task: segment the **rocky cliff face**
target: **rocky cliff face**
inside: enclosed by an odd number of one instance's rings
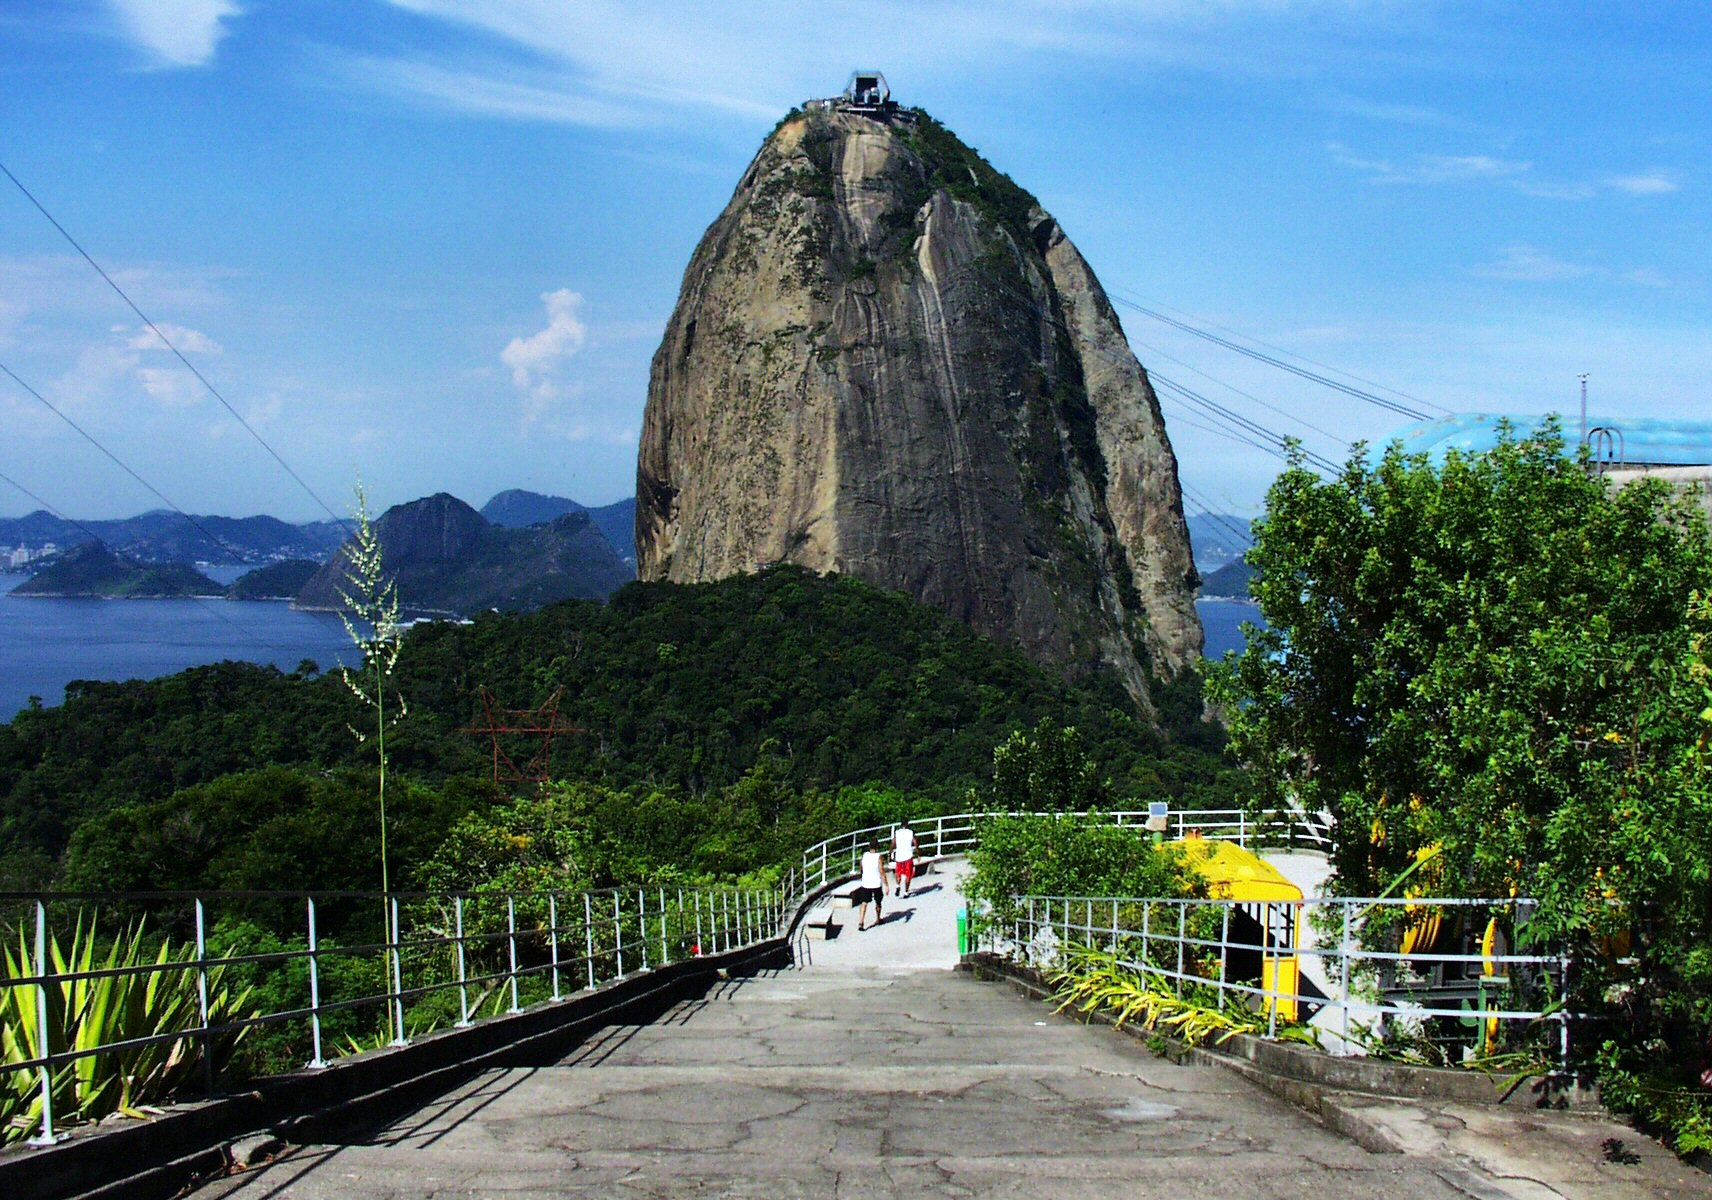
[[[1145,706],[1155,676],[1173,676],[1198,655],[1202,639],[1176,469],[1156,399],[1096,278],[1065,233],[1028,195],[930,118],[887,123],[835,110],[791,115],[766,141],[693,256],[653,368],[638,465],[637,550],[641,578],[699,582],[786,561],[903,590],[990,635],[1077,672],[1108,665]]]

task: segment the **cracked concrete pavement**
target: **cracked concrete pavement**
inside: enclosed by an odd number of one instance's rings
[[[603,1029],[561,1059],[485,1074],[382,1130],[357,1132],[344,1144],[301,1147],[271,1165],[213,1184],[197,1196],[257,1200],[489,1197],[1025,1197],[1031,1200],[1123,1197],[1269,1197],[1526,1200],[1542,1197],[1705,1197],[1708,1180],[1628,1130],[1641,1166],[1603,1162],[1598,1121],[1549,1114],[1432,1110],[1360,1100],[1361,1118],[1380,1124],[1403,1153],[1372,1154],[1225,1068],[1169,1063],[1126,1034],[1073,1022],[1007,988],[954,972],[955,867],[915,898],[889,901],[887,924],[858,936],[853,923],[834,942],[810,944],[814,966],[725,981],[650,1024]]]
[[[1043,1005],[953,972],[848,968],[780,972],[726,983],[647,1026],[609,1028],[557,1062],[487,1073],[418,1112],[348,1144],[304,1147],[270,1166],[217,1184],[202,1194],[245,1199],[348,1200],[352,1197],[879,1197],[902,1196],[1065,1197],[1157,1196],[1186,1197],[1449,1198],[1472,1194],[1429,1158],[1370,1154],[1222,1069],[1170,1064],[1125,1036],[1052,1017]]]

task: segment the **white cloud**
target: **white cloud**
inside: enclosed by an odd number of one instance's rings
[[[1331,90],[1320,94],[1316,102],[1325,111],[1371,121],[1427,128],[1465,128],[1468,123],[1429,106],[1373,101],[1341,91]]]
[[[557,377],[563,364],[582,350],[587,340],[587,327],[579,315],[585,300],[580,294],[563,288],[541,295],[548,319],[546,327],[528,336],[513,338],[500,354],[501,362],[511,370],[514,385],[526,396],[525,420],[542,415],[546,405],[560,395]]]
[[[1502,248],[1495,261],[1471,268],[1471,273],[1484,278],[1524,282],[1560,282],[1584,278],[1613,279],[1633,285],[1666,290],[1674,286],[1669,278],[1657,269],[1644,266],[1621,271],[1563,259],[1531,245],[1517,243]]]
[[[1406,163],[1395,163],[1389,160],[1365,158],[1354,154],[1342,143],[1332,142],[1326,147],[1336,162],[1366,176],[1366,182],[1381,184],[1437,184],[1515,180],[1529,172],[1534,165],[1530,162],[1501,159],[1485,155],[1416,155]]]
[[[877,63],[887,68],[907,103],[909,82],[973,71],[988,82],[1012,65],[1033,66],[1055,54],[1101,60],[1126,67],[1189,62],[1213,69],[1276,72],[1281,61],[1296,61],[1268,42],[1272,32],[1295,44],[1294,22],[1304,8],[1358,21],[1366,18],[1347,0],[1036,0],[874,0],[841,9],[784,0],[745,0],[741,4],[695,5],[665,0],[388,0],[395,7],[436,25],[460,27],[478,49],[459,59],[401,52],[386,60],[356,62],[324,49],[336,73],[353,83],[483,116],[623,127],[719,114],[771,120],[795,101],[838,92],[851,65]]]
[[[107,0],[130,38],[150,53],[159,65],[170,67],[202,66],[211,61],[221,38],[226,34],[225,19],[239,14],[241,10],[232,0]]]
[[[1584,277],[1594,272],[1591,267],[1557,258],[1537,248],[1524,244],[1513,244],[1502,249],[1494,262],[1474,267],[1473,273],[1482,277],[1506,280],[1541,282],[1561,281]]]
[[[159,322],[156,326],[178,351],[185,353],[202,353],[218,355],[223,353],[223,347],[200,331],[171,323]],[[167,352],[167,348],[153,330],[145,326],[137,330],[127,343],[128,347],[135,350]]]
[[[1672,173],[1661,171],[1650,171],[1644,173],[1612,177],[1605,181],[1608,187],[1632,195],[1638,196],[1668,194],[1679,190],[1679,185]]]
[[[1623,281],[1640,286],[1661,289],[1668,289],[1675,286],[1670,278],[1656,268],[1648,267],[1640,267],[1629,270],[1622,275]]]
[[[1659,195],[1679,190],[1673,175],[1657,170],[1639,174],[1612,176],[1597,180],[1546,180],[1535,175],[1532,161],[1505,159],[1482,154],[1462,155],[1417,154],[1403,162],[1360,156],[1340,142],[1331,142],[1325,147],[1335,162],[1363,175],[1365,182],[1381,185],[1426,185],[1487,184],[1506,187],[1533,197],[1563,200],[1587,200],[1605,191],[1617,191],[1632,195]]]

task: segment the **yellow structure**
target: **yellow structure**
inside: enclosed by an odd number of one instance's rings
[[[1260,958],[1260,986],[1264,991],[1262,1011],[1269,1011],[1275,1002],[1280,1019],[1288,1021],[1298,1020],[1298,1002],[1294,997],[1302,991],[1297,951],[1303,900],[1301,889],[1253,852],[1230,842],[1191,837],[1170,844],[1182,850],[1190,867],[1208,883],[1211,897],[1236,901],[1259,927],[1258,943],[1233,943],[1232,949],[1258,950]]]

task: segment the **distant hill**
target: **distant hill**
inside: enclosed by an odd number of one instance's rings
[[[603,599],[634,575],[584,512],[569,513],[542,525],[513,530],[491,523],[466,503],[444,492],[433,496],[391,508],[375,523],[385,562],[394,575],[402,605],[412,612],[468,614],[489,610],[530,611],[564,599]],[[335,610],[343,606],[338,591],[343,582],[344,559],[342,551],[308,581],[295,600],[298,608]]]
[[[624,561],[633,567],[636,561],[634,540],[635,518],[635,499],[630,497],[606,506],[590,508],[568,498],[548,495],[520,489],[511,489],[496,494],[480,510],[482,516],[493,524],[514,528],[546,523],[568,513],[587,512],[591,520]]]
[[[1242,515],[1197,513],[1186,517],[1193,559],[1197,569],[1205,575],[1239,558],[1253,542],[1248,533],[1252,518]],[[1242,530],[1242,537],[1238,537],[1235,530]]]
[[[146,565],[118,555],[99,543],[87,542],[73,548],[9,594],[26,597],[92,597],[143,599],[222,595],[222,586],[183,564]]]
[[[587,510],[591,521],[602,533],[624,561],[628,563],[634,572],[636,562],[635,543],[635,497],[630,497],[609,505]]]
[[[343,526],[331,520],[294,524],[268,516],[235,518],[209,515],[195,516],[196,525],[171,510],[152,510],[131,518],[87,521],[75,524],[39,510],[20,518],[0,518],[0,546],[23,546],[38,551],[50,542],[62,548],[91,543],[91,533],[124,556],[143,563],[197,562],[258,564],[290,558],[306,558],[324,561],[348,535]]]
[[[586,511],[585,506],[568,498],[543,494],[521,489],[509,489],[495,494],[480,510],[480,515],[493,524],[509,528],[525,528],[532,525],[544,524],[566,514]]]
[[[292,559],[255,569],[241,576],[226,589],[226,598],[241,600],[260,600],[293,599],[321,568],[322,564],[311,559]]]
[[[1203,598],[1222,597],[1245,599],[1249,598],[1249,585],[1255,574],[1254,568],[1239,559],[1228,563],[1212,572],[1204,578],[1201,593]]]

